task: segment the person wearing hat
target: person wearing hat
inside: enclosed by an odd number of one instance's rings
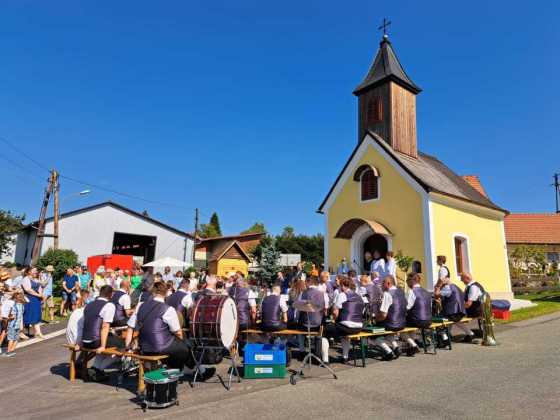
[[[54,272],[54,268],[52,265],[48,265],[40,272],[40,283],[43,289],[44,300],[43,301],[43,312],[45,315],[45,320],[49,322],[53,322],[54,320],[55,307],[53,295],[53,282],[52,273]]]
[[[107,284],[105,278],[105,268],[102,264],[97,268],[93,284],[94,298],[98,296],[100,288]]]

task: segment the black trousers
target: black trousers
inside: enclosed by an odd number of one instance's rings
[[[110,325],[113,327],[118,327],[127,326],[128,319],[126,318],[124,318],[120,320],[116,320]]]
[[[388,331],[397,332],[405,328],[406,324],[401,327],[390,327],[386,326],[384,321],[381,322],[377,322],[376,324],[376,328],[378,326],[383,328]]]
[[[109,347],[125,348],[125,343],[123,339],[112,334],[109,334],[107,340],[106,345],[107,349]],[[96,349],[100,347],[101,345],[101,340],[95,340],[95,341],[88,343],[82,343],[82,347],[88,349]]]
[[[459,314],[453,314],[449,315],[445,314],[443,316],[448,319],[454,322],[457,322],[461,320],[465,315],[461,313],[457,313]]]
[[[359,333],[362,329],[361,327],[353,328],[340,323],[333,324],[326,324],[325,329],[325,334],[324,332],[325,337],[330,338],[334,338],[338,339],[342,336],[345,336]]]
[[[180,340],[179,338],[175,337],[171,344],[166,348],[160,352],[141,352],[146,355],[152,355],[161,354],[169,356],[164,362],[167,366],[173,369],[179,369],[181,370],[186,366],[191,369],[195,367],[195,361],[192,355],[191,349],[192,347],[190,340]]]
[[[429,328],[431,325],[432,321],[430,320],[417,320],[407,319],[407,327],[422,328],[420,329]]]
[[[286,323],[278,323],[280,324],[273,325],[267,324],[262,324],[261,326],[261,331],[272,332],[286,329],[287,327]]]

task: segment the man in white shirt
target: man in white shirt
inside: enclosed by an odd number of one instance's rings
[[[171,268],[167,266],[167,267],[164,268],[164,272],[162,276],[162,279],[164,282],[171,281],[175,284],[175,277],[171,272]]]
[[[450,272],[446,265],[446,256],[442,255],[438,255],[437,257],[438,273],[438,282],[436,286],[437,287],[441,287],[443,282],[447,279],[450,279]]]
[[[66,337],[68,344],[73,345],[78,349],[82,343],[82,337],[84,321],[84,307],[80,307],[71,313],[71,314],[67,323],[66,332]],[[92,370],[101,371],[108,368],[115,363],[118,359],[114,357],[102,355],[97,355],[94,359]],[[80,355],[78,360],[80,363],[84,363]]]
[[[379,312],[376,317],[376,323],[383,325],[386,330],[393,331],[399,331],[406,327],[406,314],[407,300],[402,289],[396,287],[396,282],[394,276],[388,275],[383,279],[383,296]],[[394,334],[390,339],[391,349],[383,339],[376,340],[384,353],[384,360],[391,360],[400,356],[400,348]]]
[[[164,302],[168,288],[164,282],[158,281],[152,286],[153,299],[139,304],[135,312],[129,319],[125,342],[128,349],[131,345],[133,334],[138,334],[141,353],[148,355],[160,354],[169,355],[166,363],[169,367],[182,370],[186,367],[190,370],[194,368],[196,364],[191,351],[192,345],[189,340],[184,340],[183,333],[176,310]],[[202,373],[202,379],[206,379],[215,373],[215,369],[209,368]]]
[[[385,261],[381,256],[380,252],[376,250],[375,250],[373,254],[373,260],[370,267],[369,271],[372,272],[376,271],[382,275],[386,275]]]
[[[394,253],[392,251],[388,251],[386,254],[385,270],[384,275],[390,275],[396,278],[396,272],[397,266],[396,261],[394,257]]]
[[[349,355],[350,343],[345,336],[360,333],[363,325],[362,315],[364,306],[363,298],[351,289],[351,280],[343,276],[340,281],[341,291],[337,296],[332,309],[333,318],[336,320],[336,324],[331,324],[327,326],[326,336],[331,338],[340,338],[342,349],[342,362],[347,364]]]

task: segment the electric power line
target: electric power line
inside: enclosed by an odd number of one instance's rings
[[[22,155],[32,162],[40,168],[48,172],[50,172],[50,171],[47,167],[36,160],[20,149],[16,147],[13,143],[9,142],[6,138],[2,137],[0,137],[0,141],[2,141],[14,150]]]

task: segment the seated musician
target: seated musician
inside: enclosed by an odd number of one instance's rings
[[[407,295],[407,315],[406,322],[408,327],[421,328],[430,328],[432,321],[432,294],[420,286],[421,276],[417,273],[409,273],[407,277],[407,284],[409,288],[409,291]],[[411,356],[420,351],[415,340],[410,336],[406,339],[410,345],[407,355]]]
[[[329,298],[329,302],[334,302],[334,298],[335,286],[331,280],[330,277],[330,273],[327,271],[323,271],[320,273],[319,280],[319,287],[326,293]]]
[[[243,276],[238,276],[237,281],[229,290],[230,297],[235,301],[237,307],[240,330],[246,329],[256,322],[256,300],[257,296],[255,292],[248,287],[247,281]]]
[[[193,304],[192,293],[190,289],[190,280],[187,276],[180,281],[177,291],[172,294],[165,299],[165,303],[175,309],[178,315],[180,322],[181,326],[185,326],[188,319],[187,316],[187,312]]]
[[[78,306],[71,314],[67,322],[66,331],[67,344],[74,346],[75,350],[79,350],[82,344],[82,339],[84,323],[84,306],[86,299],[81,299],[79,300]],[[94,359],[92,367],[88,371],[89,379],[95,382],[101,382],[107,380],[108,376],[104,372],[104,370],[112,366],[117,360],[111,356],[98,354]],[[83,353],[80,353],[76,360],[76,367],[83,365]],[[84,298],[87,291],[81,291],[81,297]]]
[[[481,284],[473,280],[471,274],[467,272],[461,273],[461,280],[465,286],[464,296],[466,315],[472,318],[480,318],[483,316],[482,309],[482,300],[485,290]],[[465,342],[472,342],[474,334],[465,324],[461,324],[465,329]],[[466,330],[470,331],[470,335],[467,331]]]
[[[299,319],[297,328],[306,331],[309,325],[311,331],[319,331],[326,315],[329,305],[328,295],[318,287],[318,281],[316,277],[310,276],[307,280],[307,288],[302,292],[300,301],[306,301],[311,303],[319,309],[315,312],[306,312],[298,311],[299,315]],[[329,363],[329,343],[327,339],[321,336],[321,352],[323,363]],[[299,350],[304,352],[304,341],[303,336],[298,336],[299,344]]]
[[[264,331],[276,331],[284,329],[287,327],[288,315],[288,307],[286,302],[281,295],[281,284],[275,284],[272,288],[272,293],[263,299],[261,307],[261,329]]]
[[[336,320],[336,324],[327,324],[326,336],[330,338],[340,338],[342,347],[342,362],[347,364],[348,360],[350,347],[350,342],[345,336],[360,333],[363,326],[363,320],[362,315],[364,307],[364,303],[362,297],[351,289],[352,280],[344,276],[340,281],[341,291],[337,296],[332,309],[333,318]]]
[[[120,282],[120,286],[118,290],[114,291],[111,301],[115,306],[115,313],[114,320],[112,326],[115,327],[126,326],[129,317],[132,315],[133,311],[131,308],[131,298],[129,294],[130,288],[130,280],[124,279]]]
[[[383,280],[383,293],[382,302],[376,320],[376,324],[382,326],[389,331],[400,331],[406,327],[406,309],[407,303],[406,298],[402,289],[396,287],[395,278],[391,275],[387,275]],[[401,351],[395,336],[391,336],[391,340],[378,339],[377,342],[383,352],[383,360],[391,360],[400,356]],[[390,340],[391,348],[386,342]]]
[[[113,288],[108,285],[103,285],[99,291],[99,296],[85,307],[83,315],[83,327],[81,339],[83,348],[95,350],[99,354],[103,352],[107,347],[113,347],[122,348],[125,342],[119,337],[110,334],[110,327],[113,322],[115,314],[115,306],[111,301],[113,293]],[[104,373],[95,366],[87,372],[96,380],[104,377]]]
[[[195,361],[191,351],[192,343],[188,340],[184,340],[177,313],[173,308],[164,302],[167,292],[167,286],[162,280],[154,283],[152,290],[154,296],[152,300],[144,302],[138,306],[135,312],[129,319],[126,337],[126,348],[130,349],[134,333],[138,333],[140,352],[146,355],[169,355],[165,362],[168,367],[183,370],[185,367],[192,370],[195,366]],[[202,377],[211,376],[215,370],[207,368]]]
[[[364,298],[364,301],[367,305],[367,309],[366,313],[368,322],[378,314],[381,301],[383,294],[382,287],[378,284],[372,282],[371,277],[367,275],[361,275],[360,280],[361,286],[359,290],[359,294]]]
[[[448,276],[439,280],[435,287],[434,292],[435,297],[441,299],[441,315],[445,318],[455,322],[453,326],[459,329],[465,334],[464,341],[467,342],[472,342],[474,334],[468,326],[459,322],[466,315],[465,302],[465,298],[463,292],[456,285],[452,283],[450,278]],[[449,337],[443,332],[439,335],[443,345],[449,344]]]

